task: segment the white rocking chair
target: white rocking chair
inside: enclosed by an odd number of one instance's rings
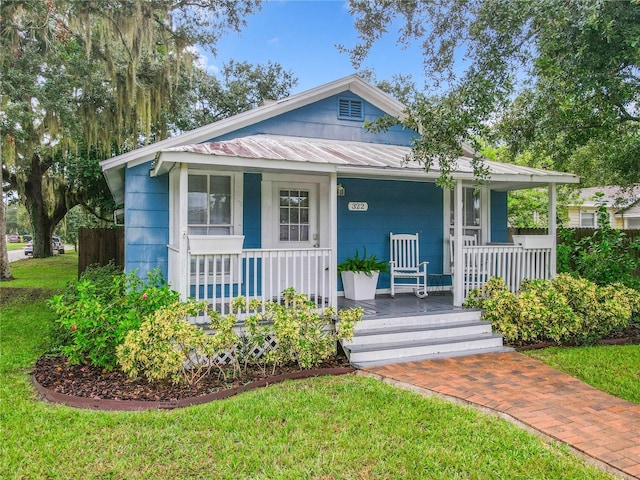
[[[429,262],[419,262],[419,243],[418,234],[396,234],[390,233],[390,259],[391,297],[395,297],[395,291],[396,287],[413,287],[415,295],[419,298],[423,298],[427,296],[427,266]],[[405,279],[415,279],[415,284],[399,281]]]

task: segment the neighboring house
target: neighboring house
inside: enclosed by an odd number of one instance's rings
[[[336,270],[337,263],[366,247],[368,253],[389,260],[389,233],[419,233],[421,260],[428,261],[430,274],[451,274],[455,305],[460,305],[469,289],[491,273],[513,278],[516,286],[523,277],[548,277],[555,274],[555,234],[536,244],[507,245],[507,190],[545,186],[549,188],[549,218],[555,219],[555,185],[579,182],[578,176],[486,161],[489,180],[475,192],[471,150],[465,147],[453,173],[457,188],[443,191],[435,182],[440,173],[436,165],[427,173],[421,165],[407,160],[416,132],[396,126],[377,134],[363,128],[363,123],[385,115],[402,117],[405,106],[378,89],[353,75],[101,162],[102,167],[116,202],[124,205],[126,270],[144,272],[159,266],[183,297],[197,296],[220,308],[234,295],[274,299],[283,288],[293,286],[322,304],[335,306],[342,289]],[[378,293],[389,291],[389,274],[380,275]],[[475,235],[478,246],[463,246],[462,236]],[[549,224],[550,233],[555,232],[555,224]]]
[[[630,189],[625,189],[615,186],[606,186],[602,187],[592,187],[580,189],[578,200],[568,207],[569,221],[567,227],[572,228],[596,228],[600,227],[597,212],[599,207],[604,204],[606,208],[611,227],[617,229],[640,229],[640,186],[636,186]],[[596,196],[601,192],[603,196]]]

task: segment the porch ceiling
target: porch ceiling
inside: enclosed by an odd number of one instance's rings
[[[254,135],[222,141],[179,146],[162,150],[157,155],[152,172],[153,176],[167,173],[176,163],[184,163],[259,170],[290,170],[324,172],[336,172],[342,175],[362,177],[403,177],[416,180],[435,179],[441,174],[437,161],[427,173],[422,165],[412,158],[412,151],[410,147],[380,144],[265,135]],[[530,168],[484,160],[489,173],[491,188],[509,190],[547,185],[551,183],[579,183],[579,177],[572,174]],[[472,157],[462,156],[457,159],[453,175],[454,179],[473,180]]]

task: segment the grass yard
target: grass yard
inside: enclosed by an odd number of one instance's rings
[[[541,350],[534,350],[523,353],[542,361],[555,368],[571,375],[599,389],[632,402],[640,403],[640,345],[631,345],[611,346],[604,345],[600,346],[567,348],[563,347],[554,347]]]
[[[23,249],[23,248],[26,244],[26,242],[21,242],[19,243],[7,243],[7,249],[8,251],[19,250]]]
[[[551,445],[495,417],[486,416],[471,409],[394,388],[372,379],[353,376],[329,377],[284,383],[205,405],[170,411],[112,413],[77,410],[62,406],[43,403],[36,398],[28,376],[34,362],[48,346],[52,317],[44,301],[68,280],[76,279],[73,255],[63,255],[45,260],[32,260],[14,268],[15,281],[0,284],[0,297],[2,301],[0,348],[0,418],[3,438],[0,444],[0,478],[96,479],[147,478],[311,478],[334,479],[344,478],[511,479],[602,479],[610,477],[571,455],[566,448]]]

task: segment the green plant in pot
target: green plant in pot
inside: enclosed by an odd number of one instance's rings
[[[338,272],[341,276],[346,298],[354,300],[365,300],[375,298],[375,294],[379,272],[386,272],[388,268],[387,262],[380,261],[375,254],[367,256],[366,246],[361,257],[357,249],[355,255],[346,259],[342,262],[338,264]]]

